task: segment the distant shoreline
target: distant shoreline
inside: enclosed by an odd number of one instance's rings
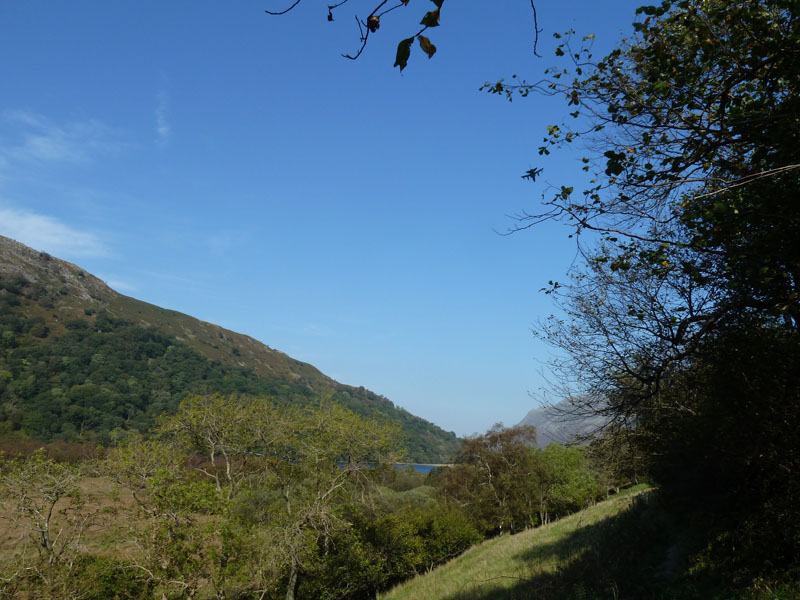
[[[412,468],[417,472],[426,474],[436,468],[448,468],[454,465],[451,463],[441,463],[437,464],[431,463],[394,463],[395,468]]]

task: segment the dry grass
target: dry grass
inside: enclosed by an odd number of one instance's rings
[[[123,558],[130,556],[137,550],[130,532],[133,525],[131,509],[136,505],[129,491],[118,487],[108,479],[97,477],[86,477],[79,483],[83,504],[80,513],[90,516],[78,547],[80,551],[92,554],[99,554]],[[0,562],[14,555],[29,535],[25,522],[20,521],[13,511],[13,502],[7,501],[0,504]],[[62,523],[58,513],[70,500],[63,499],[55,506],[53,525],[56,532]]]

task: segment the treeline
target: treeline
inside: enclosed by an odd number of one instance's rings
[[[193,598],[199,595],[240,600],[260,598],[369,598],[393,584],[449,560],[486,537],[531,527],[587,505],[604,493],[585,450],[553,446],[541,451],[531,447],[532,428],[494,428],[486,434],[464,441],[455,466],[424,474],[394,467],[401,458],[402,437],[396,424],[361,417],[334,404],[280,406],[263,400],[218,396],[193,396],[184,400],[177,414],[160,419],[157,435],[147,439],[131,433],[93,459],[60,463],[41,450],[22,456],[7,456],[0,464],[0,517],[9,521],[7,542],[0,553],[0,597],[33,595],[38,598]]]
[[[437,483],[442,497],[467,511],[473,524],[485,536],[516,532],[531,527],[542,525],[583,508],[605,494],[610,488],[631,482],[622,474],[615,476],[604,466],[607,458],[600,448],[567,447],[553,443],[542,449],[535,448],[536,432],[533,426],[520,426],[508,428],[497,425],[485,434],[464,440],[453,467],[438,474]]]
[[[158,415],[174,413],[186,394],[241,394],[275,398],[287,404],[311,402],[318,394],[307,385],[277,377],[258,376],[252,370],[209,359],[187,345],[154,329],[87,309],[83,318],[58,320],[26,314],[44,308],[39,304],[49,298],[22,277],[0,279],[0,357],[0,438],[9,436],[49,442],[56,440],[109,444],[129,431],[146,434],[152,430]],[[362,388],[351,388],[334,383],[328,393],[332,399],[365,416],[383,417],[399,421],[407,435],[406,448],[410,459],[417,462],[447,462],[457,446],[456,435],[442,431],[422,419],[396,408],[390,401]]]

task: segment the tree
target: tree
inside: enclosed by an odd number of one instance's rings
[[[11,590],[24,579],[34,579],[39,593],[48,598],[73,598],[77,593],[71,573],[79,554],[81,538],[97,511],[96,507],[86,504],[78,484],[83,474],[77,466],[57,462],[47,457],[41,448],[30,456],[4,460],[0,455],[0,504],[10,519],[9,532],[14,531],[19,534],[14,543],[14,555],[8,570],[0,575],[0,590],[7,588]]]
[[[186,467],[188,456],[177,451],[176,447],[159,440],[146,440],[132,434],[107,456],[102,467],[103,472],[132,495],[134,505],[121,505],[132,514],[131,536],[140,550],[131,560],[131,566],[147,584],[152,593],[189,598],[195,597],[205,582],[210,582],[220,592],[228,574],[227,567],[236,563],[227,560],[232,542],[239,541],[238,537],[220,535],[225,529],[225,518],[229,504],[210,481],[199,479]]]
[[[361,417],[336,405],[305,406],[277,404],[266,400],[215,395],[187,397],[176,414],[162,419],[157,440],[132,439],[112,453],[106,471],[132,493],[141,510],[154,524],[137,532],[144,559],[136,565],[158,588],[194,597],[204,582],[210,582],[222,598],[228,589],[247,589],[262,596],[282,583],[287,599],[294,598],[302,572],[312,570],[332,538],[349,527],[344,508],[363,492],[378,465],[397,462],[401,443],[399,426]]]
[[[600,62],[593,62],[590,47],[572,48],[568,40],[556,51],[572,60],[572,69],[549,70],[550,79],[531,85],[487,85],[488,91],[509,95],[535,92],[563,96],[572,107],[575,126],[550,125],[539,154],[581,139],[591,151],[581,160],[592,181],[580,195],[572,185],[558,186],[540,212],[520,214],[517,230],[548,220],[562,220],[572,227],[587,266],[575,270],[570,284],[553,283],[550,292],[561,299],[569,319],[546,323],[542,333],[571,354],[584,378],[599,393],[585,396],[589,402],[610,397],[614,386],[625,389],[632,405],[607,407],[613,414],[627,418],[632,407],[657,387],[666,368],[690,355],[710,332],[749,317],[800,329],[800,251],[794,241],[800,233],[800,219],[793,205],[800,172],[800,103],[798,99],[800,26],[791,1],[693,2],[686,0],[638,9],[645,19],[635,25],[636,35]],[[634,382],[641,387],[640,394],[630,394]]]
[[[208,461],[194,468],[212,480],[218,493],[230,500],[248,475],[247,462],[260,438],[264,435],[263,427],[270,415],[264,414],[264,407],[252,401],[241,401],[235,396],[224,396],[216,394],[209,396],[188,395],[181,403],[178,414],[163,419],[159,429],[160,433],[176,442],[183,452],[208,457]]]
[[[642,450],[635,441],[636,432],[628,430],[606,431],[594,437],[588,445],[586,456],[590,469],[601,488],[608,494],[612,491],[618,493],[621,487],[635,484],[648,480]]]
[[[421,51],[431,59],[438,50],[428,37],[422,35],[430,28],[439,27],[440,13],[444,0],[430,0],[437,8],[426,12],[419,23],[422,27],[415,33],[408,38],[402,40],[398,43],[394,66],[399,67],[401,71],[406,67],[415,41],[417,41]],[[381,19],[386,15],[398,9],[408,6],[410,0],[401,0],[387,7],[389,0],[374,0],[378,4],[369,3],[367,10],[370,10],[366,18],[360,18],[356,13],[355,18],[358,28],[360,45],[356,52],[342,54],[343,57],[352,60],[358,59],[366,47],[370,34],[377,33],[381,25]],[[302,0],[293,0],[286,9],[274,10],[264,10],[268,15],[285,15],[299,6]],[[531,0],[531,7],[534,23],[535,38],[533,47],[533,51],[538,57],[537,50],[539,31],[535,3]],[[334,22],[334,11],[351,0],[341,0],[332,4],[326,5],[328,22]]]
[[[561,517],[586,507],[598,497],[600,490],[594,476],[589,470],[583,449],[575,447],[568,447],[554,443],[541,450],[541,459],[545,465],[544,474],[539,489],[539,511],[540,523],[546,524],[554,517]]]
[[[634,36],[600,61],[593,61],[587,38],[576,49],[569,38],[556,50],[571,66],[549,71],[547,80],[534,84],[487,84],[486,90],[511,97],[535,92],[563,96],[571,108],[571,124],[551,125],[539,151],[543,157],[558,148],[579,142],[587,150],[581,162],[590,180],[581,194],[572,183],[548,191],[543,210],[521,214],[513,229],[518,231],[552,219],[567,223],[582,255],[568,283],[552,282],[547,292],[555,297],[566,315],[545,321],[539,333],[565,352],[566,359],[554,365],[587,410],[608,413],[619,427],[627,427],[648,457],[649,468],[676,509],[697,513],[706,539],[720,561],[736,562],[736,571],[758,577],[794,569],[799,526],[790,508],[798,501],[796,435],[799,423],[800,317],[800,220],[795,202],[800,180],[800,19],[796,2],[785,0],[668,0],[639,10]],[[541,173],[538,167],[525,175],[533,179]]]
[[[300,575],[336,531],[347,526],[342,510],[345,501],[365,485],[378,465],[397,462],[400,457],[399,449],[401,442],[398,427],[373,419],[364,419],[345,409],[334,405],[315,407],[282,406],[272,408],[263,403],[261,408],[269,418],[260,420],[260,436],[257,447],[264,457],[262,475],[252,489],[263,494],[270,520],[267,536],[269,540],[269,555],[264,557],[270,567],[279,573],[288,573],[286,599],[293,600]]]
[[[454,460],[455,465],[445,473],[442,488],[444,496],[469,512],[482,530],[488,533],[513,532],[535,524],[539,506],[539,491],[544,479],[544,466],[533,448],[536,438],[535,428],[531,426],[518,426],[507,429],[498,423],[485,434],[463,440],[461,450]]]

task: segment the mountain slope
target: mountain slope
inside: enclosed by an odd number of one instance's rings
[[[600,415],[588,415],[583,411],[578,410],[568,397],[555,405],[532,409],[517,425],[531,425],[536,428],[537,436],[537,447],[543,448],[552,443],[569,444],[590,436],[607,424],[608,419]]]
[[[455,435],[394,406],[389,400],[370,391],[338,383],[309,364],[294,359],[243,334],[119,294],[79,267],[0,236],[0,432],[16,431],[48,439],[96,434],[104,442],[114,429],[147,429],[159,413],[174,410],[185,393],[243,393],[268,396],[288,402],[308,402],[331,397],[361,414],[386,417],[400,422],[408,437],[409,459],[418,462],[444,462],[458,447]]]

